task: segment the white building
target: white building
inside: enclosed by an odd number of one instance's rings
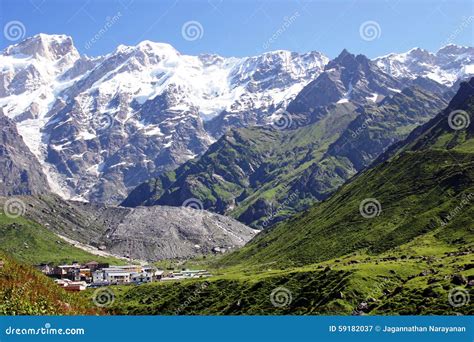
[[[123,284],[130,283],[130,276],[131,272],[130,271],[115,267],[109,267],[111,268],[106,268],[96,271],[92,273],[92,277],[93,283],[100,283],[119,284]]]
[[[111,284],[123,284],[130,283],[130,272],[125,271],[121,270],[108,270],[106,271],[105,272],[105,276],[106,282],[110,283]]]
[[[106,282],[105,274],[103,270],[99,270],[92,272],[92,282],[95,283],[102,283]]]
[[[126,266],[113,266],[92,272],[92,282],[96,284],[124,284],[132,282],[140,283],[151,282],[162,279],[164,271],[160,270],[153,266],[146,266],[128,265]]]

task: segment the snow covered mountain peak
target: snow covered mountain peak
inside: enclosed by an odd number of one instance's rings
[[[74,45],[71,37],[64,35],[54,35],[38,34],[19,43],[8,47],[0,55],[0,104],[4,109],[6,115],[18,121],[34,118],[38,118],[41,114],[46,114],[49,104],[53,102],[60,88],[67,86],[67,77],[63,77],[64,73],[72,68],[81,57]]]
[[[120,45],[117,48],[114,53],[117,54],[142,53],[148,56],[158,56],[162,59],[168,57],[176,57],[181,55],[171,44],[154,42],[147,40],[141,42],[134,46]]]
[[[277,110],[286,109],[302,90],[321,76],[320,85],[303,100],[315,108],[329,102],[351,101],[355,103],[373,101],[400,88],[403,83],[394,79],[413,78],[420,76],[431,77],[431,73],[440,72],[447,83],[454,82],[460,71],[469,67],[468,60],[473,57],[471,50],[458,50],[448,47],[434,55],[434,59],[422,58],[414,51],[408,52],[402,61],[400,55],[390,55],[372,62],[362,55],[355,56],[346,51],[347,58],[342,61],[329,63],[329,58],[318,52],[300,53],[282,50],[268,52],[255,56],[238,58],[207,54],[196,56],[182,54],[169,44],[144,41],[134,46],[121,45],[108,54],[94,58],[80,56],[69,36],[40,34],[9,47],[0,54],[0,107],[9,118],[13,119],[26,144],[40,162],[53,190],[68,198],[113,203],[119,202],[136,186],[201,154],[229,128],[268,124]],[[328,71],[329,65],[334,65],[338,70]]]
[[[79,55],[69,36],[40,34],[8,48],[0,55],[0,106],[7,116],[15,120],[19,131],[28,146],[41,163],[53,189],[65,197],[116,203],[124,198],[133,187],[204,152],[213,141],[228,128],[263,122],[275,109],[284,107],[309,82],[321,72],[329,59],[318,52],[303,54],[286,51],[269,52],[259,56],[238,58],[206,54],[197,56],[183,55],[169,44],[144,41],[134,46],[121,45],[107,55],[91,58]],[[214,129],[205,128],[205,121],[215,121]]]
[[[433,53],[421,48],[415,48],[403,53],[392,53],[385,56],[379,57],[374,60],[380,68],[394,77],[401,79],[414,79],[421,76],[430,79],[447,86],[451,86],[459,79],[465,78],[474,75],[474,48],[470,47],[466,47],[450,44]]]
[[[439,49],[437,53],[438,55],[441,54],[458,54],[467,53],[470,51],[471,51],[471,53],[474,48],[472,47],[456,45],[457,44],[449,44]]]
[[[3,53],[4,56],[10,56],[20,58],[26,58],[30,57],[37,58],[44,58],[50,61],[57,61],[67,57],[71,60],[77,59],[80,57],[79,53],[75,47],[72,39],[70,36],[62,35],[57,35],[37,34],[17,44],[7,47]]]

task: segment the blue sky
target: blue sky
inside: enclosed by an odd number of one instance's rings
[[[40,33],[56,33],[71,35],[79,51],[93,56],[112,52],[118,44],[134,45],[143,40],[149,40],[169,43],[184,54],[215,53],[225,56],[243,56],[260,54],[264,51],[283,49],[302,52],[314,50],[322,52],[331,57],[336,57],[343,48],[372,57],[394,52],[402,52],[416,46],[435,51],[448,42],[473,46],[474,34],[474,2],[465,0],[377,0],[337,0],[315,1],[265,0],[94,0],[0,0],[1,49],[15,41],[6,39],[5,30],[8,23],[19,22],[23,25],[25,37]],[[191,30],[183,35],[183,25],[190,22]],[[198,33],[192,37],[193,24]],[[96,41],[91,42],[94,36],[99,37]],[[366,34],[361,32],[368,25]]]

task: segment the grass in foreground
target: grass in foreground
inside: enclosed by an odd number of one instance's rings
[[[98,309],[89,301],[76,294],[68,293],[63,289],[56,285],[53,281],[30,266],[19,263],[8,257],[0,253],[0,259],[5,263],[0,270],[0,315],[91,315],[104,314],[104,311]]]
[[[109,287],[115,296],[115,302],[108,309],[111,314],[140,315],[328,315],[372,314],[387,315],[411,314],[416,315],[439,315],[474,314],[474,308],[466,300],[474,295],[473,288],[466,283],[474,279],[473,246],[453,247],[435,238],[433,234],[428,234],[394,250],[375,256],[361,252],[315,264],[289,269],[271,269],[269,265],[248,269],[235,267],[221,270],[213,278],[164,283],[156,283],[137,286],[119,286]],[[413,247],[420,252],[411,255]],[[93,295],[90,290],[85,296]]]

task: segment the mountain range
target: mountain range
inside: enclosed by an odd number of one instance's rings
[[[276,51],[248,58],[230,58],[213,55],[185,56],[167,44],[144,41],[135,46],[121,46],[106,56],[92,57],[80,55],[69,36],[40,34],[5,49],[0,56],[0,252],[7,268],[20,270],[0,286],[0,292],[14,298],[13,285],[34,272],[16,261],[32,264],[96,260],[107,262],[144,261],[205,268],[213,274],[212,278],[123,287],[116,291],[117,299],[106,312],[119,314],[473,314],[468,300],[474,285],[473,251],[474,149],[474,48],[449,45],[434,53],[417,48],[372,59],[344,50],[332,61],[319,52],[299,53]],[[26,284],[28,297],[36,292],[30,286],[48,287],[50,282],[35,276],[33,284]],[[0,305],[0,312],[28,313],[28,305],[16,308]],[[77,312],[86,312],[90,306],[77,302]],[[286,303],[275,305],[276,290]],[[191,292],[200,300],[182,302]],[[65,295],[60,291],[51,295],[52,301]],[[453,291],[464,303],[453,302]]]
[[[416,85],[423,90],[440,94],[446,93],[458,80],[472,73],[473,48],[448,46],[433,54],[427,52],[418,56],[413,50],[406,54],[392,55],[371,61],[363,56],[355,56],[345,51],[332,62],[320,52],[299,53],[276,51],[245,58],[227,58],[215,55],[186,56],[167,44],[144,41],[135,46],[120,46],[109,54],[97,57],[80,55],[69,36],[39,34],[7,48],[0,55],[0,106],[7,117],[14,121],[26,145],[37,160],[48,182],[44,186],[66,198],[113,204],[121,203],[134,188],[154,177],[158,177],[205,153],[209,147],[230,129],[270,125],[280,122],[281,115],[290,112],[293,128],[316,123],[331,110],[352,106],[359,107],[369,102],[379,103],[384,97],[394,95],[406,86]],[[33,193],[34,189],[8,189],[8,193]],[[422,70],[414,67],[416,58],[424,58]]]
[[[99,202],[116,203],[126,197],[128,190],[153,176],[172,169],[186,161],[203,153],[219,133],[229,127],[263,122],[267,112],[283,105],[321,70],[328,59],[319,53],[298,54],[282,51],[244,59],[228,58],[212,55],[190,56],[182,55],[170,45],[145,41],[133,47],[121,46],[108,55],[94,58],[79,55],[69,36],[40,34],[8,48],[0,56],[2,67],[0,78],[0,104],[6,115],[16,121],[18,128],[26,143],[42,164],[53,189],[65,197]],[[204,122],[219,115],[219,125],[205,129]]]
[[[153,284],[132,288],[119,295],[119,300],[109,309],[116,314],[142,315],[151,313],[172,314],[186,293],[199,292],[199,300],[183,307],[178,314],[205,315],[456,315],[473,315],[473,307],[469,298],[473,295],[474,273],[472,258],[474,239],[472,220],[474,213],[474,127],[471,123],[474,117],[474,77],[468,82],[461,83],[460,88],[447,107],[426,123],[412,131],[406,138],[392,146],[368,167],[343,185],[329,198],[290,218],[261,232],[244,247],[211,263],[219,275],[206,281],[183,282],[165,287]]]
[[[264,126],[230,130],[207,150],[203,156],[187,162],[173,171],[167,173],[136,188],[122,204],[126,206],[149,205],[180,205],[189,198],[198,198],[205,209],[233,216],[242,222],[258,228],[265,228],[291,215],[306,209],[316,201],[324,200],[348,179],[366,167],[391,145],[403,139],[416,127],[428,121],[446,106],[447,89],[440,87],[441,92],[434,93],[418,84],[410,83],[405,87],[402,82],[383,72],[371,61],[362,55],[355,56],[344,50],[337,58],[329,62],[322,73],[305,87],[288,106],[280,120],[283,125]]]
[[[240,251],[229,257],[229,262],[236,260],[263,263],[267,261],[298,264],[305,264],[335,258],[361,250],[373,253],[383,253],[414,240],[418,237],[429,235],[445,244],[460,247],[473,244],[473,236],[470,221],[473,209],[471,201],[474,194],[473,144],[474,140],[474,126],[466,124],[471,121],[474,105],[474,77],[468,82],[464,83],[445,109],[379,158],[366,170],[353,178],[326,201],[261,234]],[[463,126],[453,128],[452,112],[465,118]],[[463,210],[456,210],[461,205]]]

